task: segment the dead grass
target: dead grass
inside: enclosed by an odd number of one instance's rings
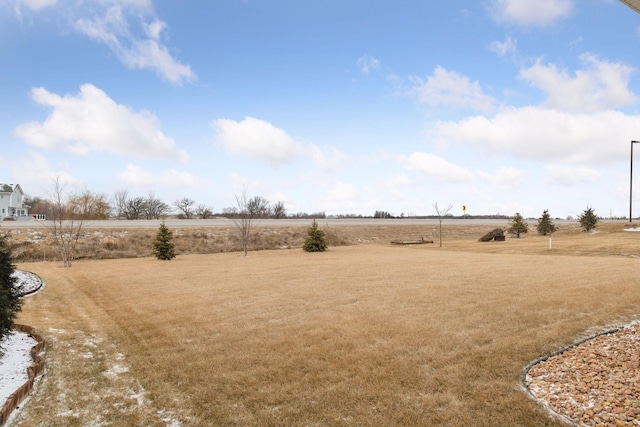
[[[157,228],[130,228],[126,229],[107,228],[103,229],[85,229],[77,244],[76,259],[106,259],[135,258],[152,256],[152,243],[157,233]],[[174,243],[179,254],[204,254],[239,251],[243,248],[237,237],[237,229],[230,227],[211,227],[207,228],[172,228]],[[39,228],[20,228],[10,230],[10,237],[12,241],[14,257],[18,262],[49,261],[60,260],[60,256],[46,230]],[[250,240],[250,249],[254,251],[274,249],[301,248],[307,235],[307,227],[258,227],[254,231]],[[330,246],[339,246],[357,243],[363,240],[355,237],[344,231],[352,227],[335,228],[325,228],[326,238]]]
[[[28,300],[18,321],[37,327],[46,338],[48,370],[37,391],[15,424],[19,426],[136,426],[314,426],[562,426],[520,388],[524,368],[530,361],[599,330],[638,318],[640,303],[640,234],[623,231],[620,225],[591,235],[568,229],[553,236],[553,250],[548,250],[548,238],[535,236],[490,243],[476,242],[483,230],[463,230],[454,238],[453,228],[445,228],[445,245],[389,246],[388,238],[416,238],[409,230],[358,230],[361,241],[379,240],[386,244],[333,247],[325,253],[306,253],[299,249],[252,252],[245,258],[232,253],[180,256],[169,263],[147,258],[77,262],[72,269],[62,269],[59,263],[33,263],[19,266],[43,276],[46,289]]]

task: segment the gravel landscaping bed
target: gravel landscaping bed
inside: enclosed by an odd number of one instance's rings
[[[640,426],[640,336],[638,332],[639,324],[633,324],[617,331],[597,336],[533,366],[529,370],[526,377],[526,385],[532,394],[556,413],[579,425],[590,426],[613,426],[617,427]]]

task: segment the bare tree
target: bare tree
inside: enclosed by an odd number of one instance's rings
[[[438,216],[439,222],[439,247],[442,247],[442,225],[443,217],[447,216],[450,210],[452,209],[453,205],[451,204],[449,205],[445,208],[439,208],[437,201],[434,205],[434,207]]]
[[[256,219],[256,213],[260,210],[256,210],[254,205],[252,210],[250,210],[250,205],[251,201],[257,198],[249,199],[245,190],[240,194],[235,196],[237,205],[237,215],[233,218],[237,231],[237,236],[242,245],[245,258],[248,254],[248,246],[251,236],[252,228]]]
[[[222,215],[228,218],[232,218],[237,217],[238,213],[238,208],[234,206],[230,207],[227,207],[223,208],[222,213]]]
[[[124,206],[124,215],[126,219],[131,220],[136,220],[142,218],[144,213],[146,204],[146,200],[142,197],[135,197],[127,200]]]
[[[169,205],[156,197],[153,192],[149,192],[146,198],[141,196],[129,198],[127,190],[117,191],[114,197],[115,209],[118,217],[123,217],[129,220],[148,219],[160,219],[167,215],[171,209]]]
[[[269,201],[261,196],[255,196],[247,200],[245,206],[249,214],[254,218],[264,218],[268,217],[270,212],[269,205]]]
[[[174,202],[174,206],[180,211],[181,211],[182,215],[185,219],[192,219],[194,215],[193,205],[194,206],[196,202],[192,199],[186,197],[181,199]]]
[[[111,207],[105,194],[93,193],[86,188],[82,193],[72,196],[69,200],[70,209],[77,213],[82,220],[103,220],[108,218],[111,212]]]
[[[38,196],[33,196],[25,195],[23,199],[23,204],[29,206],[29,213],[33,215],[43,215],[45,218],[50,217],[51,210],[51,202],[48,200]]]
[[[163,217],[168,214],[170,210],[170,206],[161,200],[157,198],[153,192],[149,192],[148,196],[145,202],[143,213],[145,219],[159,219]]]
[[[50,199],[51,207],[49,231],[56,247],[60,253],[63,260],[63,267],[71,267],[75,254],[77,243],[82,234],[83,226],[83,220],[78,210],[78,206],[69,202],[74,196],[65,191],[65,185],[61,182],[59,177],[53,178],[53,186],[50,192]]]
[[[213,209],[203,204],[201,204],[197,206],[195,213],[199,218],[203,219],[207,219],[213,217]]]
[[[286,209],[284,203],[285,202],[279,201],[274,204],[271,209],[271,215],[273,218],[280,219],[286,217]]]
[[[119,190],[114,193],[113,201],[114,200],[113,206],[114,210],[115,216],[119,218],[127,217],[127,206],[129,199],[129,195],[127,190]]]

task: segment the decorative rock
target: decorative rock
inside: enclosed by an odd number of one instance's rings
[[[598,336],[533,366],[526,375],[525,384],[533,395],[562,415],[583,426],[614,427],[640,426],[640,335],[637,330],[640,325],[633,324],[614,332]]]

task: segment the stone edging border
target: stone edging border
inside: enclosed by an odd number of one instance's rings
[[[37,377],[43,374],[45,366],[44,358],[39,353],[44,349],[45,343],[44,339],[32,326],[18,324],[14,324],[14,329],[27,334],[36,340],[37,344],[31,350],[31,354],[34,364],[27,368],[28,380],[11,395],[8,398],[0,410],[0,426],[5,425],[13,411],[17,408],[32,391]]]
[[[539,398],[535,396],[526,384],[526,379],[529,372],[532,367],[548,359],[566,352],[600,336],[609,335],[618,332],[631,325],[638,323],[638,321],[634,321],[625,325],[606,330],[575,342],[568,346],[555,351],[547,355],[538,358],[529,363],[524,369],[524,372],[521,381],[521,385],[530,397],[541,405],[553,415],[559,418],[573,427],[584,427],[584,425],[576,423],[570,418],[555,411]]]

